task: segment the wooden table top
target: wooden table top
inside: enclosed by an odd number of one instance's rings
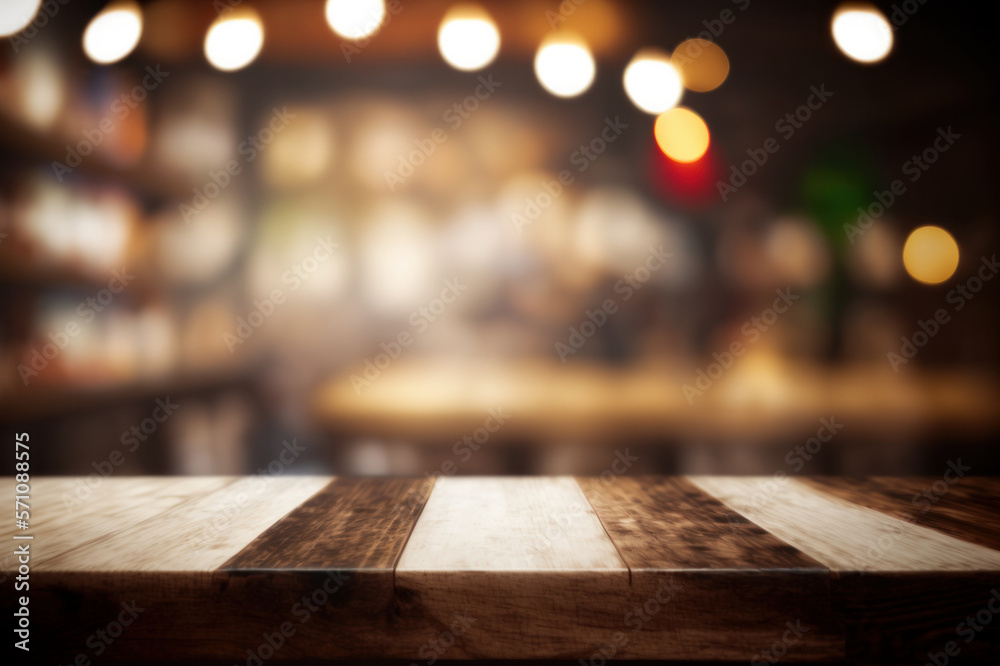
[[[30,535],[30,567],[34,648],[62,659],[97,654],[92,634],[129,611],[135,615],[111,644],[100,644],[102,657],[166,659],[196,657],[240,660],[275,649],[281,658],[378,657],[428,660],[435,658],[651,658],[766,662],[769,656],[792,662],[841,660],[925,663],[928,653],[957,648],[965,658],[989,660],[1000,652],[1000,621],[987,622],[1000,608],[1000,480],[968,476],[957,466],[942,478],[613,477],[451,477],[418,479],[323,477],[130,477],[102,479],[38,478],[31,483],[31,524],[27,531],[4,525],[7,537]],[[19,564],[8,554],[2,568],[10,578]],[[12,479],[2,481],[8,498],[15,494]]]

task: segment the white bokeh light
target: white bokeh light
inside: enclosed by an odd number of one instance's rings
[[[486,12],[475,6],[456,6],[446,14],[439,29],[438,36],[438,46],[442,56],[451,66],[463,71],[474,71],[484,67],[494,60],[500,48],[500,35],[496,25]]]
[[[644,51],[637,54],[625,69],[623,81],[626,92],[636,106],[647,113],[659,114],[677,105],[681,98],[684,86],[680,73],[670,62],[666,54],[649,51]]]
[[[85,30],[83,37],[83,48],[89,58],[99,64],[109,64],[121,60],[134,50],[140,39],[143,25],[141,10],[135,2],[116,2],[109,5],[92,19]]]
[[[538,80],[547,91],[559,97],[574,97],[586,91],[593,82],[596,70],[594,59],[586,45],[582,40],[564,37],[548,39],[541,45],[535,57],[534,66]]]
[[[4,0],[0,6],[0,37],[13,35],[19,32],[29,25],[34,18],[41,4],[41,0]]]
[[[884,59],[892,49],[894,40],[892,26],[882,13],[873,7],[844,6],[835,13],[832,23],[832,30],[835,42],[840,50],[851,59],[864,63],[873,63]]]
[[[262,24],[256,13],[246,8],[238,14],[234,13],[220,18],[210,27],[205,40],[205,56],[213,66],[222,71],[235,71],[248,65],[259,55],[264,39]]]
[[[347,39],[356,40],[365,38],[377,32],[386,18],[386,6],[384,0],[327,0],[325,8],[325,17],[332,30],[338,35]]]

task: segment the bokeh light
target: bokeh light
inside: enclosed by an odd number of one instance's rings
[[[711,148],[698,160],[688,163],[678,162],[666,156],[654,141],[648,148],[647,160],[649,184],[659,197],[669,202],[672,207],[678,207],[689,210],[697,210],[716,205],[719,200],[717,183],[722,177],[724,167],[718,157]]]
[[[625,70],[623,80],[626,93],[636,106],[647,113],[659,114],[675,106],[680,100],[684,88],[680,74],[665,53],[657,50],[649,49],[636,54]]]
[[[589,88],[594,79],[596,68],[594,60],[589,49],[583,40],[572,35],[562,34],[545,39],[541,45],[535,57],[534,65],[536,76],[543,87],[552,94],[561,97],[573,97],[583,93]]]
[[[83,48],[89,58],[99,64],[109,64],[121,60],[134,50],[141,36],[143,24],[141,11],[137,3],[128,0],[111,3],[91,20],[83,34]]]
[[[713,90],[720,86],[727,78],[730,67],[729,59],[721,47],[710,41],[699,38],[694,38],[682,42],[674,51],[670,59],[680,73],[685,87],[692,91],[705,92]]]
[[[263,28],[259,17],[254,10],[247,8],[240,8],[219,18],[210,28],[206,36],[205,45],[205,55],[212,65],[221,71],[235,71],[248,65],[259,55],[263,42]]]
[[[384,22],[386,15],[386,6],[384,0],[327,0],[325,11],[325,16],[329,25],[336,34],[347,39],[358,40],[368,37],[378,31]]]
[[[42,0],[4,0],[0,12],[0,37],[12,35],[21,31],[33,20]]]
[[[438,46],[442,56],[451,66],[463,71],[474,71],[484,67],[494,60],[500,48],[500,35],[496,25],[487,13],[477,5],[456,5],[449,10],[443,20],[438,33]]]
[[[928,284],[938,284],[950,278],[957,268],[959,260],[959,249],[953,237],[945,230],[936,226],[924,226],[916,229],[907,238],[903,250],[903,262],[907,272],[916,280]]]
[[[667,111],[657,118],[654,129],[654,133],[657,144],[666,156],[678,162],[694,162],[703,156],[707,150],[710,142],[710,136],[708,128],[703,119],[696,112],[684,107],[679,107]]]
[[[64,73],[57,58],[47,50],[37,50],[26,54],[19,60],[15,69],[15,87],[20,103],[20,111],[26,121],[33,127],[44,129],[53,125],[64,108],[66,83]]]
[[[328,115],[308,108],[296,107],[294,111],[296,115],[296,121],[276,135],[268,150],[261,152],[263,180],[275,188],[291,188],[307,186],[320,180],[328,170],[332,161],[334,146],[334,138]]]
[[[835,13],[832,23],[832,30],[835,42],[840,50],[851,59],[864,63],[873,63],[884,59],[890,52],[894,42],[892,26],[883,14],[873,6],[848,4],[840,7]]]
[[[769,225],[763,240],[763,250],[771,271],[782,284],[788,284],[801,288],[812,288],[827,278],[831,267],[831,259],[829,249],[815,222],[807,218],[790,216],[775,220]]]

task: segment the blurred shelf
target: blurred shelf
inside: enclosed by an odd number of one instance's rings
[[[132,166],[119,165],[98,153],[93,153],[83,159],[77,168],[83,173],[110,179],[117,184],[127,186],[142,195],[159,199],[185,199],[191,196],[191,186],[179,178],[170,176],[146,163],[142,163]],[[66,148],[73,140],[41,131],[0,111],[0,145],[8,151],[49,164],[54,161],[64,162],[66,154]]]
[[[208,392],[241,386],[249,383],[255,374],[256,365],[244,365],[238,367],[210,370],[164,378],[103,384],[91,387],[75,385],[33,385],[8,389],[0,393],[0,423],[26,423],[34,420],[47,419],[123,403]]]
[[[337,435],[394,438],[431,443],[453,442],[482,427],[491,410],[501,409],[509,416],[497,432],[490,434],[491,441],[619,441],[623,439],[724,438],[752,443],[782,437],[809,437],[815,435],[820,418],[834,418],[850,436],[919,436],[933,431],[982,438],[1000,433],[1000,385],[993,379],[962,371],[893,373],[888,367],[850,366],[836,368],[756,362],[747,356],[689,404],[682,387],[694,383],[696,368],[642,366],[620,367],[591,363],[561,364],[548,359],[505,361],[397,359],[367,386],[356,391],[351,372],[334,378],[318,389],[312,405],[315,418]],[[363,377],[364,368],[357,368],[354,376]]]

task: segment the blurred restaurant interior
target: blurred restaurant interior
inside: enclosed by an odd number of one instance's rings
[[[78,475],[300,473],[369,475],[706,473],[939,474],[955,459],[979,474],[999,474],[998,271],[997,82],[992,26],[964,6],[918,0],[862,4],[784,0],[677,2],[590,0],[169,0],[131,1],[5,0],[0,16],[0,262],[0,417],[6,430],[32,433],[34,473]]]

